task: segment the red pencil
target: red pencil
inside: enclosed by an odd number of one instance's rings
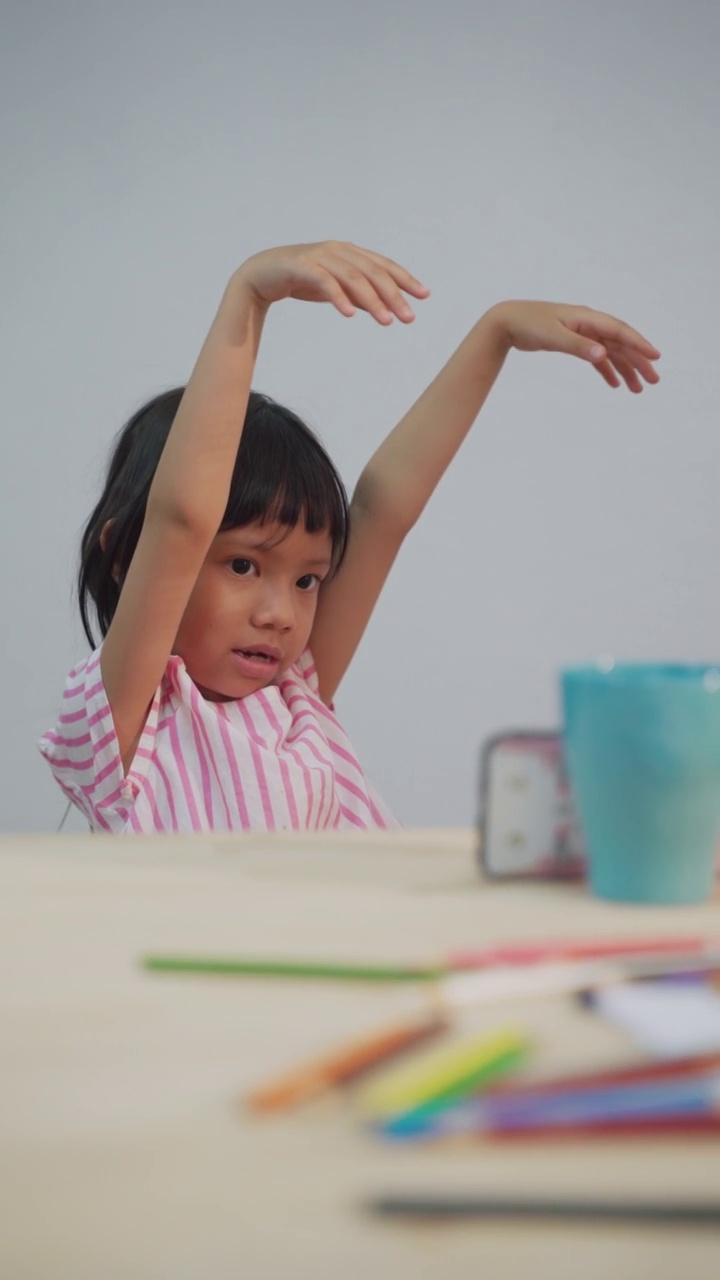
[[[505,1083],[483,1090],[483,1097],[520,1095],[524,1098],[616,1084],[700,1076],[720,1069],[720,1053],[687,1058],[647,1062],[626,1067],[607,1069],[603,1071],[554,1078],[522,1085]]]
[[[520,1140],[564,1140],[642,1138],[710,1138],[717,1139],[720,1135],[720,1114],[682,1114],[652,1117],[647,1119],[624,1119],[574,1125],[553,1125],[479,1131],[468,1136],[475,1140],[505,1143]]]
[[[455,970],[472,969],[503,965],[523,965],[539,963],[544,961],[593,959],[656,955],[700,955],[707,951],[720,950],[720,938],[689,937],[623,938],[586,940],[549,940],[526,943],[499,944],[472,951],[462,951],[451,954],[445,962],[448,969]]]

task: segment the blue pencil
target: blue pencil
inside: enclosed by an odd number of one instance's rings
[[[510,1094],[469,1099],[442,1113],[433,1110],[432,1106],[422,1107],[393,1117],[381,1127],[384,1135],[395,1138],[435,1138],[474,1133],[499,1134],[552,1127],[559,1128],[679,1116],[696,1117],[717,1115],[720,1108],[720,1074],[716,1071],[705,1076],[580,1089],[576,1088],[551,1092],[516,1091]]]

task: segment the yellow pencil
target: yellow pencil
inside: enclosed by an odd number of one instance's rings
[[[511,1029],[502,1029],[491,1034],[463,1040],[417,1057],[412,1063],[386,1072],[363,1090],[360,1096],[361,1105],[367,1114],[378,1119],[428,1105],[446,1105],[505,1074],[525,1058],[530,1046],[526,1035]]]

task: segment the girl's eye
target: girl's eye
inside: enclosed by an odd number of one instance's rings
[[[232,572],[238,576],[250,576],[255,570],[255,566],[251,560],[244,558],[234,558],[230,565]]]
[[[307,574],[298,579],[297,584],[298,588],[303,591],[311,591],[317,589],[321,583],[321,579],[316,574]]]

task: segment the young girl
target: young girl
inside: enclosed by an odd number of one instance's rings
[[[267,250],[252,257],[233,273],[187,387],[159,396],[134,415],[119,436],[102,496],[84,531],[79,589],[82,618],[92,646],[91,607],[103,642],[69,674],[60,721],[39,746],[65,794],[83,811],[92,829],[118,833],[391,827],[397,824],[369,784],[333,711],[334,695],[352,659],[396,554],[477,416],[510,350],[565,352],[590,361],[611,387],[625,383],[633,393],[659,380],[653,364],[660,352],[622,321],[586,308],[539,302],[502,302],[481,318],[439,375],[370,459],[348,507],[343,485],[323,448],[296,415],[249,389],[268,307],[286,298],[331,303],[344,317],[362,309],[382,325],[415,318],[406,297],[425,299],[428,289],[397,263],[352,244],[332,241]]]

